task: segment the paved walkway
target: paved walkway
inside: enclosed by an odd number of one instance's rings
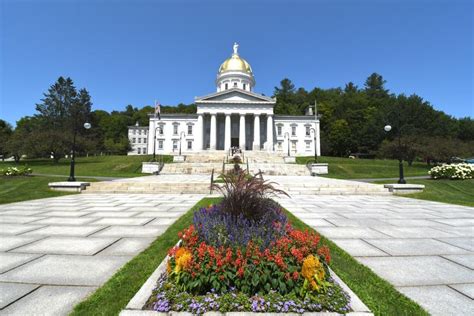
[[[203,195],[161,195],[139,194],[134,195],[108,194],[82,194],[0,205],[0,315],[66,315],[74,306],[106,281],[122,266],[145,248],[170,225],[200,199]]]
[[[400,291],[417,302],[434,315],[474,315],[474,208],[393,196],[298,196],[292,199],[285,198],[278,200],[282,205],[308,224],[333,241],[363,264],[369,267],[377,274],[391,283]]]

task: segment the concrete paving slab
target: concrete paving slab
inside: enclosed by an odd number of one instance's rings
[[[66,255],[62,256],[56,255],[47,255],[32,262],[0,275],[0,281],[7,282],[32,283],[37,284],[62,285],[89,286],[99,286],[109,278],[124,264],[131,258],[123,256],[120,257],[104,256],[99,257],[93,256],[86,256]]]
[[[384,225],[388,225],[385,223],[381,220],[377,219],[356,219],[336,218],[327,219],[337,227],[379,227]]]
[[[45,226],[46,225],[35,225],[17,224],[5,223],[1,223],[0,226],[0,234],[7,235],[16,235],[35,230]]]
[[[49,237],[39,241],[31,243],[25,246],[17,248],[11,252],[20,253],[29,253],[52,254],[65,254],[88,255],[93,255],[118,240],[117,238],[98,238],[76,237]]]
[[[421,255],[433,255],[456,254],[466,254],[471,252],[464,249],[454,246],[432,239],[426,239],[418,238],[416,239],[366,239],[366,242],[382,250],[391,255],[396,256]]]
[[[62,225],[51,225],[43,228],[32,231],[24,234],[23,236],[83,236],[87,236],[102,229],[107,226],[84,226],[76,225],[78,226]]]
[[[372,269],[376,273],[396,286],[414,286],[437,285],[447,284],[474,283],[474,271],[465,267],[459,265],[441,257],[433,256],[414,256],[412,257],[360,257],[358,260]]]
[[[388,256],[388,254],[360,239],[330,239],[334,242],[341,248],[343,249],[351,255],[356,257],[361,256]]]
[[[456,235],[451,233],[444,232],[434,228],[430,227],[408,227],[383,226],[374,228],[372,228],[380,232],[395,238],[439,238],[452,237],[456,237]]]
[[[34,290],[40,286],[36,285],[27,284],[7,283],[0,283],[0,309],[4,308],[15,301],[26,295]]]
[[[88,217],[48,217],[50,218],[43,219],[35,222],[35,224],[56,225],[83,225],[91,222],[95,220],[95,219]]]
[[[154,238],[122,238],[122,239],[97,254],[100,255],[110,255],[114,256],[116,255],[121,256],[125,255],[128,256],[132,256],[136,255],[145,249],[153,242]]]
[[[43,215],[41,216],[56,217],[79,217],[84,216],[88,214],[90,214],[90,212],[80,211],[53,211],[49,212],[46,212],[40,215]]]
[[[425,287],[399,287],[398,290],[419,303],[423,307],[432,315],[436,316],[455,315],[474,315],[474,305],[471,299],[446,286],[429,286]]]
[[[474,254],[470,253],[472,254],[462,255],[444,255],[443,257],[464,266],[474,270]]]
[[[32,222],[43,219],[46,217],[28,216],[8,215],[2,215],[4,214],[0,215],[0,223],[2,223],[23,224]]]
[[[16,236],[8,236],[4,235],[6,236],[0,236],[0,251],[2,252],[10,250],[32,242],[41,238],[43,237],[38,237]]]
[[[433,221],[453,226],[470,226],[470,227],[474,226],[474,219],[470,218],[456,218],[452,219],[437,219]]]
[[[436,229],[447,232],[455,236],[462,237],[474,237],[474,226],[466,227],[461,227],[457,226],[459,227],[437,227]],[[441,238],[443,238],[443,236],[438,236]]]
[[[465,238],[459,237],[457,238],[438,238],[438,240],[470,251],[474,253],[474,238]]]
[[[471,284],[462,284],[450,285],[450,287],[467,296],[473,300],[474,300],[474,283],[469,283]]]
[[[376,231],[371,228],[351,227],[319,227],[317,230],[319,233],[329,238],[387,238],[388,236]]]
[[[42,286],[29,295],[14,303],[3,310],[0,313],[6,315],[16,315],[20,316],[31,315],[49,315],[53,316],[60,315],[66,315],[70,312],[71,307],[83,300],[97,288],[93,287],[87,287],[51,286]]]
[[[0,273],[3,273],[10,270],[22,265],[39,257],[40,257],[40,255],[30,254],[25,254],[5,253],[0,253]]]
[[[122,217],[124,218],[128,217],[132,217],[140,212],[121,211],[123,212],[95,212],[89,213],[88,217],[99,217],[103,218],[112,217]]]
[[[335,225],[324,219],[309,219],[305,220],[305,223],[317,229],[320,227],[335,227]]]
[[[109,218],[104,218],[95,220],[94,222],[90,223],[90,225],[101,225],[108,226],[115,225],[113,226],[122,225],[130,225],[132,226],[143,225],[153,220],[153,218],[144,218],[146,217],[140,218],[117,218],[107,217]]]
[[[157,218],[153,220],[145,225],[146,226],[150,226],[161,225],[159,226],[167,225],[171,225],[178,219],[176,218]]]
[[[163,233],[167,228],[163,226],[113,226],[100,231],[90,236],[97,237],[157,237]]]

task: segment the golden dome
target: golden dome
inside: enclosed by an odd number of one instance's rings
[[[234,44],[234,52],[231,57],[225,60],[221,65],[218,72],[220,74],[224,72],[236,71],[241,72],[245,72],[251,75],[252,75],[252,71],[251,66],[248,64],[249,63],[239,56],[237,52],[238,44]]]

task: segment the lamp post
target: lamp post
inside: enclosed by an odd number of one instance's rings
[[[311,131],[314,133],[314,160],[316,164],[318,162],[317,157],[317,149],[316,136],[316,132],[315,128],[311,127],[310,130]]]
[[[74,125],[73,142],[71,156],[70,170],[70,174],[68,180],[70,182],[72,182],[76,181],[75,176],[75,151],[76,143],[77,129]],[[87,122],[85,123],[84,123],[83,127],[87,130],[91,128],[91,124]]]
[[[156,142],[157,136],[156,138],[157,130],[162,126],[157,126],[154,131],[153,149],[153,162],[157,161],[156,160]]]
[[[185,133],[183,130],[180,134],[179,143],[179,156],[181,156],[182,140],[183,133],[184,135]]]
[[[288,146],[288,157],[290,157],[290,135],[287,131],[284,135],[285,139],[287,136],[288,140],[287,139]]]
[[[406,179],[405,181],[404,177],[403,160],[401,144],[401,132],[400,123],[398,119],[397,138],[398,136],[398,146],[399,174],[399,178],[398,183],[401,184],[406,184]],[[385,132],[389,133],[392,129],[392,125],[386,125],[384,128]]]

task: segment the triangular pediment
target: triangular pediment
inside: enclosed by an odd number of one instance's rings
[[[274,104],[275,100],[269,97],[259,94],[252,92],[234,88],[227,90],[218,92],[201,97],[197,97],[195,101],[198,103],[201,102],[252,102],[270,102]]]

